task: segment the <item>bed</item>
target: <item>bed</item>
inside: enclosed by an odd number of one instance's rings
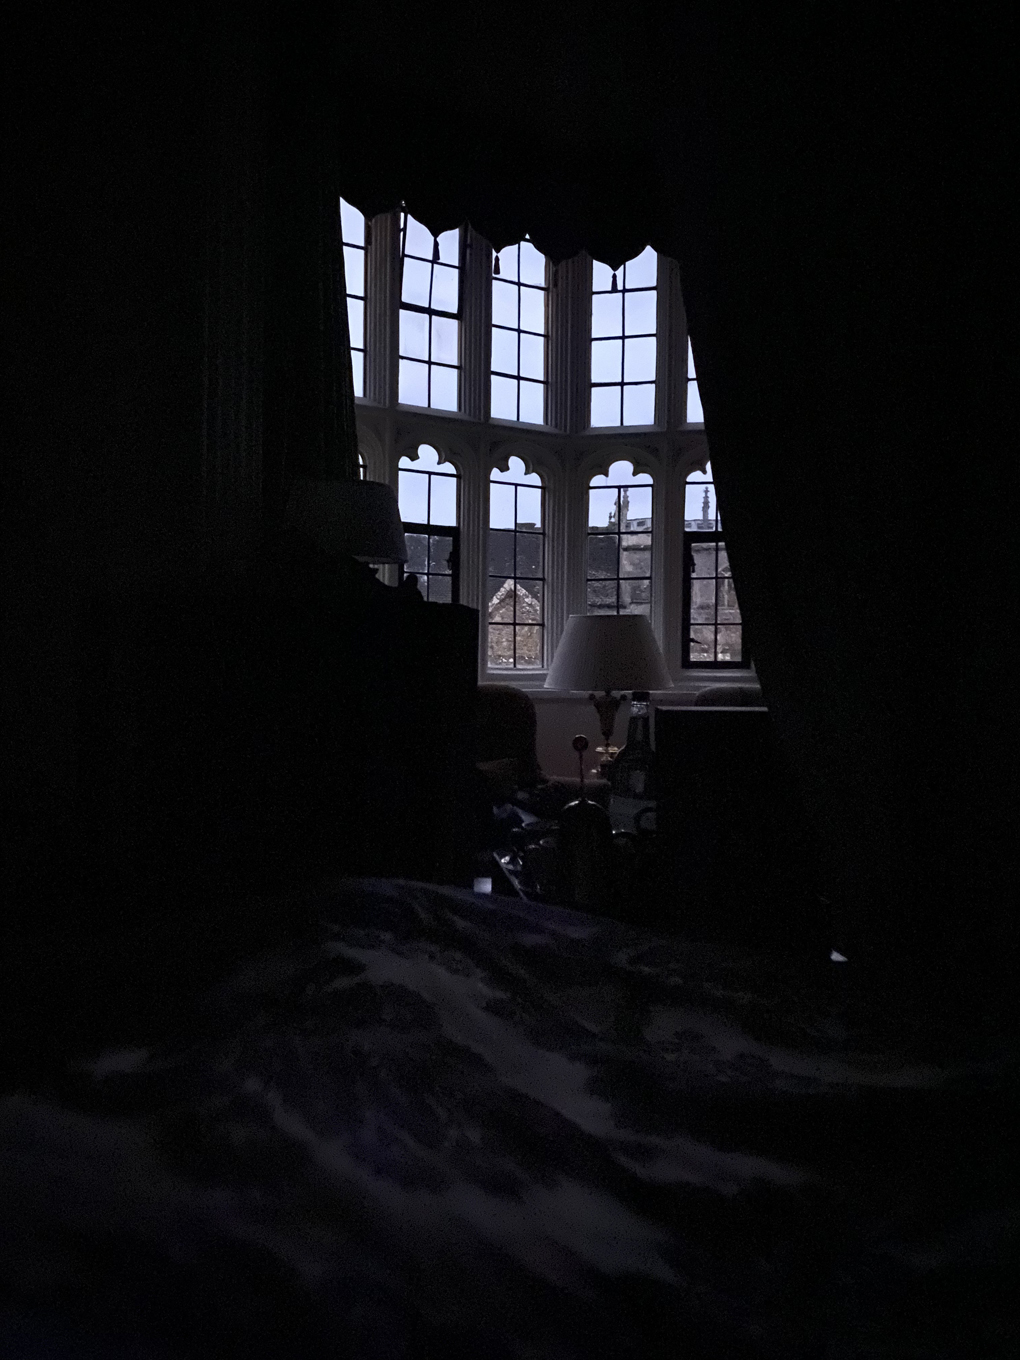
[[[590,1357],[851,1358],[994,1356],[1011,1350],[1006,1263],[1015,1237],[1007,1117],[1011,1061],[989,1046],[932,1054],[922,1015],[859,1012],[847,968],[685,942],[574,912],[400,880],[340,880],[305,895],[306,937],[247,960],[207,994],[184,1026],[157,1043],[112,1045],[45,1084],[7,1090],[0,1103],[0,1355],[89,1357],[357,1357],[366,1360],[586,1360]]]

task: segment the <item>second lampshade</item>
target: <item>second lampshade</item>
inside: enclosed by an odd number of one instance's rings
[[[327,552],[342,553],[371,564],[401,563],[407,561],[407,550],[396,495],[387,484],[364,480],[328,480],[300,479],[293,482],[286,512],[286,523],[305,532]]]

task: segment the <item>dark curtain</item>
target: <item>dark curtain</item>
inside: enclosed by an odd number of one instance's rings
[[[344,106],[340,151],[345,197],[370,216],[405,204],[434,233],[470,222],[497,250],[529,234],[538,248],[557,263],[585,249],[615,269],[650,243],[665,253],[675,254],[675,234],[656,164],[649,60],[655,46],[651,6],[636,5],[626,19],[608,6],[568,0],[552,7],[523,4],[498,17],[481,8],[472,16],[434,8],[424,24],[398,0],[342,11],[336,87]]]
[[[647,245],[678,258],[706,413],[706,424],[734,574],[763,687],[822,841],[824,893],[845,951],[881,971],[956,974],[970,959],[970,991],[1013,941],[1005,895],[1009,835],[1005,670],[1009,631],[1003,612],[1009,530],[1002,506],[1008,473],[1006,333],[999,228],[1007,198],[1001,137],[1007,82],[995,63],[998,35],[969,20],[845,17],[805,8],[740,21],[691,6],[670,15],[638,5],[625,17],[590,6],[560,6],[547,23],[457,25],[434,15],[424,30],[396,5],[344,16],[342,192],[370,215],[404,202],[434,232],[469,221],[498,247],[527,233],[554,261],[585,249],[615,267]]]
[[[272,9],[256,52],[264,67],[267,267],[266,272],[264,497],[268,524],[278,522],[293,477],[357,479],[358,473],[354,396],[339,219],[341,180],[338,150],[342,137],[342,107],[335,97],[332,84],[340,53],[338,29],[313,7],[298,7],[281,14]],[[247,18],[237,13],[229,22],[243,25]]]
[[[1001,701],[1010,630],[1004,616],[1010,529],[1003,506],[1011,482],[1006,413],[1008,339],[1003,302],[1006,178],[1001,132],[1007,83],[994,58],[995,34],[966,23],[846,19],[797,9],[742,24],[677,22],[658,49],[679,59],[661,66],[673,117],[657,127],[660,162],[679,236],[679,256],[727,542],[762,684],[817,821],[837,933],[850,955],[899,976],[932,977],[971,1004],[991,972],[1005,965],[1013,941],[1008,882],[1010,711]]]

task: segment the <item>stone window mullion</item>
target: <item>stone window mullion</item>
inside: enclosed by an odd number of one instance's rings
[[[664,430],[682,429],[685,422],[686,392],[686,325],[680,285],[679,268],[675,261],[660,256],[659,289],[657,308],[657,331],[658,335],[656,423]]]
[[[366,315],[365,398],[382,407],[390,408],[395,404],[397,395],[397,350],[399,295],[399,215],[396,211],[377,215],[367,225],[368,234],[366,272]]]
[[[665,656],[673,628],[672,575],[676,546],[671,528],[676,504],[673,487],[673,441],[668,435],[657,441],[656,456],[658,467],[654,477],[653,500],[653,524],[658,527],[652,538],[652,572],[653,576],[651,621],[655,633]]]
[[[578,435],[588,428],[591,331],[590,298],[592,258],[584,251],[577,256],[553,266],[549,302],[548,370],[549,375],[548,424],[568,435]]]
[[[465,228],[462,268],[460,355],[461,372],[460,409],[464,415],[479,423],[487,422],[489,413],[489,334],[491,326],[491,246],[469,226]],[[473,441],[469,457],[465,458],[462,482],[461,601],[479,612],[479,636],[478,675],[484,677],[486,662],[487,559],[489,438],[484,434]]]
[[[479,666],[484,662],[484,622],[486,605],[485,584],[485,540],[488,521],[487,472],[488,440],[483,438],[477,446],[472,448],[469,457],[464,457],[460,486],[461,560],[460,602],[480,612]]]
[[[659,573],[657,630],[668,669],[676,681],[682,673],[682,592],[683,588],[684,514],[686,471],[679,448],[670,447],[662,472],[660,498],[661,502],[660,521],[663,530],[658,536],[660,551],[658,567]]]
[[[546,525],[545,548],[546,593],[545,608],[544,662],[546,669],[550,665],[566,621],[567,577],[570,559],[567,523],[570,507],[569,484],[562,458],[556,458],[552,467],[545,473],[544,512]]]
[[[475,421],[484,422],[489,419],[489,354],[491,323],[491,246],[471,228],[467,227],[464,251],[461,338],[461,412]]]
[[[564,450],[564,478],[567,503],[563,523],[565,548],[569,555],[564,576],[564,625],[570,614],[586,614],[587,536],[588,504],[587,479],[580,466],[586,450],[576,445]],[[584,401],[589,401],[585,384]]]

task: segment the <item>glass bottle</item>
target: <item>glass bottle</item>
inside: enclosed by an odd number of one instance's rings
[[[577,735],[572,744],[579,757],[580,796],[564,807],[559,816],[558,842],[562,899],[566,904],[579,910],[598,913],[605,907],[609,899],[612,862],[612,830],[609,816],[605,809],[585,795],[584,774],[584,756],[589,744],[585,735]]]
[[[636,830],[634,819],[637,813],[655,803],[655,759],[651,741],[650,696],[649,691],[635,691],[632,695],[626,744],[614,761],[610,769],[611,789],[610,814],[614,829],[632,831]]]
[[[568,905],[580,910],[597,913],[604,909],[609,899],[612,865],[612,829],[609,815],[599,804],[583,796],[566,805],[560,813],[558,842],[563,898]]]

